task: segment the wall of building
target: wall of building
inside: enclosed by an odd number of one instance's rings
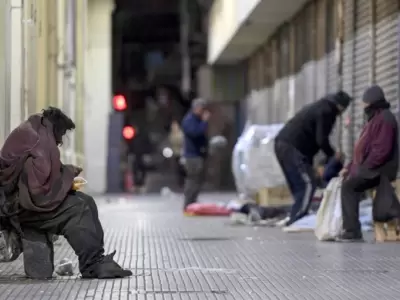
[[[216,60],[242,24],[249,16],[254,9],[262,0],[215,0],[210,11],[209,18],[209,27],[213,34],[209,36],[208,45],[208,59],[209,63],[213,63]]]
[[[343,89],[355,98],[353,105],[348,109],[338,124],[332,140],[346,152],[347,158],[351,156],[354,142],[357,137],[364,122],[360,99],[365,88],[372,83],[380,84],[384,89],[394,111],[398,114],[399,88],[399,71],[398,67],[399,45],[399,0],[370,0],[339,1],[317,0],[309,3],[289,22],[281,26],[269,40],[248,59],[248,84],[247,99],[248,115],[254,122],[263,124],[284,122],[303,106],[329,93]]]
[[[82,97],[77,100],[77,86],[83,86],[83,76],[76,75],[82,73],[82,62],[76,63],[76,56],[83,55],[83,49],[76,46],[82,37],[76,34],[76,25],[84,19],[84,15],[78,15],[79,10],[76,6],[76,1],[83,5],[87,0],[60,0],[56,1],[38,0],[2,0],[0,4],[0,120],[0,141],[3,141],[10,131],[17,126],[30,115],[39,112],[50,105],[60,107],[75,120],[78,126],[77,133],[82,132],[82,114],[76,114],[76,102],[82,105]],[[62,151],[62,159],[67,163],[83,163],[83,149],[82,145],[83,136],[79,134],[79,140],[73,132],[65,142]],[[80,161],[77,161],[76,156],[80,156]]]
[[[111,37],[111,15],[113,8],[113,1],[105,0],[89,0],[87,10],[88,14],[87,25],[87,44],[85,47],[85,92],[84,121],[84,148],[85,156],[88,157],[85,164],[86,176],[88,180],[88,190],[97,193],[101,193],[105,191],[106,185],[106,167],[108,146],[107,142],[109,113],[111,109]]]

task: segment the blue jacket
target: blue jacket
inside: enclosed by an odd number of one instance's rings
[[[326,185],[328,184],[331,179],[338,176],[340,172],[343,167],[343,163],[333,157],[334,158],[329,159],[328,163],[325,165],[325,169],[322,180],[323,180]]]
[[[202,120],[196,115],[191,112],[189,112],[184,118],[182,122],[182,130],[184,134],[184,151],[183,155],[188,158],[195,157],[207,157],[208,140],[207,135],[208,123]]]

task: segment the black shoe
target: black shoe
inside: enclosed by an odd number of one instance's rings
[[[346,231],[342,233],[336,238],[337,243],[338,242],[349,242],[347,243],[356,242],[364,242],[363,237],[361,232],[346,232]]]
[[[129,270],[125,270],[114,261],[113,258],[116,252],[116,250],[110,254],[104,256],[102,260],[91,268],[84,272],[82,272],[82,278],[88,279],[92,279],[96,278],[99,279],[103,279],[122,278],[132,276],[132,272]]]

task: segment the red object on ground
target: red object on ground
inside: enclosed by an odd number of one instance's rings
[[[216,204],[210,203],[193,203],[188,206],[185,211],[186,214],[196,216],[228,216],[233,212],[229,209],[225,207]]]

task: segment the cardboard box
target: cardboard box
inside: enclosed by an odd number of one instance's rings
[[[293,204],[293,201],[292,196],[287,186],[277,186],[279,187],[269,188],[263,188],[257,193],[256,198],[257,203],[261,206],[268,207],[288,206]]]

